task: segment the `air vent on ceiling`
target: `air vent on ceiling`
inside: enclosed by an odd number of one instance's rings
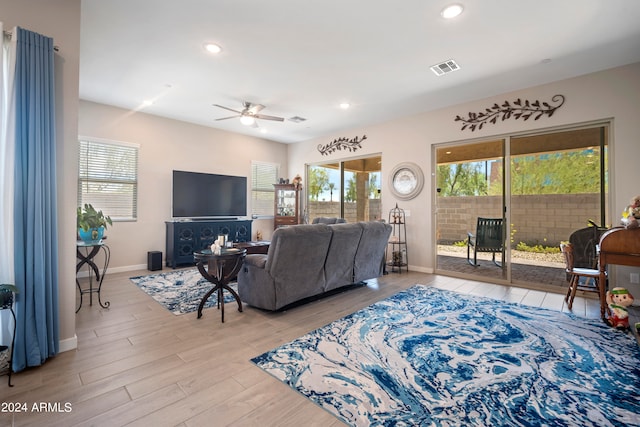
[[[288,120],[296,123],[300,123],[307,120],[308,119],[298,116],[292,116],[294,117],[290,117]]]
[[[447,60],[447,61],[434,65],[430,67],[433,72],[438,76],[442,76],[443,75],[460,69],[459,65],[453,60]]]

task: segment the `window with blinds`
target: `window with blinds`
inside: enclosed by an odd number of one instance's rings
[[[137,219],[137,174],[139,145],[119,142],[91,140],[82,138],[79,142],[78,205],[82,206],[86,203],[94,206],[97,210],[101,210],[115,221],[132,221]]]
[[[270,163],[252,162],[251,193],[252,191],[252,217],[273,217],[274,213],[274,185],[277,181],[279,165]]]

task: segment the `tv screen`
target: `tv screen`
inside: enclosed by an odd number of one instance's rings
[[[172,202],[172,217],[177,218],[204,218],[227,217],[236,217],[247,216],[247,177],[180,171],[173,170]]]

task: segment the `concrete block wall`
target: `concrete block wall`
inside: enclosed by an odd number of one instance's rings
[[[600,194],[576,194],[574,195],[547,195],[515,196],[511,197],[511,241],[513,246],[520,242],[530,245],[557,246],[562,241],[567,241],[572,232],[586,226],[589,219],[600,222]],[[437,202],[437,238],[439,243],[448,244],[466,239],[468,231],[475,233],[477,217],[498,218],[502,216],[502,196],[480,196],[478,197],[438,197]]]
[[[316,217],[340,217],[340,205],[338,201],[333,202],[320,201],[316,202],[307,202],[307,206],[309,221],[310,222]],[[381,207],[381,199],[369,199],[369,216],[368,220],[378,220],[381,218],[387,220],[388,213],[383,213],[380,211]],[[349,222],[358,222],[357,211],[357,204],[354,202],[347,202],[344,207],[345,211],[345,219]]]

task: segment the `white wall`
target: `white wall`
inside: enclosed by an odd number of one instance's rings
[[[77,343],[75,332],[75,249],[75,214],[76,198],[75,183],[77,179],[77,126],[80,30],[80,0],[57,0],[53,1],[33,0],[0,0],[0,17],[6,30],[17,26],[54,38],[54,45],[59,46],[59,51],[55,54],[56,94],[56,146],[57,154],[59,250],[59,320],[60,350],[65,351],[76,347]]]
[[[320,144],[325,144],[338,137],[368,136],[362,149],[350,154],[361,156],[381,152],[383,181],[382,193],[383,213],[387,212],[398,203],[401,208],[410,210],[411,215],[407,220],[410,269],[431,272],[435,266],[434,226],[432,222],[433,192],[431,148],[434,144],[503,135],[600,120],[613,119],[611,142],[611,166],[610,187],[612,191],[612,212],[620,213],[631,197],[640,193],[637,164],[640,155],[640,63],[497,96],[465,104],[339,133],[289,146],[289,170],[303,170],[306,163],[339,160],[346,153],[338,152],[323,157],[315,148]],[[519,99],[549,101],[556,93],[566,96],[565,104],[551,117],[525,121],[512,119],[492,125],[488,124],[480,131],[461,131],[461,123],[453,121],[456,115],[466,116],[468,112],[481,111],[497,102]],[[395,165],[406,161],[417,163],[425,174],[426,185],[421,194],[411,201],[397,201],[389,191],[388,174]],[[640,301],[640,286],[629,284],[629,271],[639,271],[629,267],[618,267],[617,285],[628,287]],[[615,226],[619,218],[612,218]]]
[[[110,272],[125,271],[137,268],[146,268],[147,251],[162,251],[165,262],[165,221],[171,219],[171,184],[172,169],[208,173],[216,173],[251,177],[251,160],[277,163],[281,165],[281,176],[287,176],[287,148],[284,144],[187,123],[81,100],[79,114],[79,136],[91,137],[139,144],[138,220],[134,222],[117,222],[107,230],[108,244],[111,250]],[[265,239],[270,238],[273,228],[273,220],[255,220],[251,226],[254,239],[257,230],[261,230]]]

